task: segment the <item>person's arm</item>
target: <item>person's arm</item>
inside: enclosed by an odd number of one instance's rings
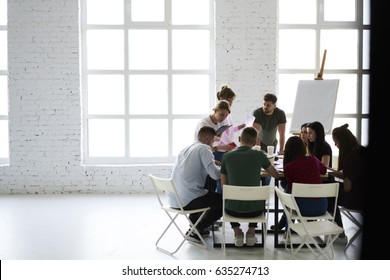
[[[277,128],[278,129],[279,137],[279,149],[278,154],[284,154],[285,138],[286,123],[282,123],[284,124],[279,124]]]
[[[260,145],[259,146],[261,145],[260,138],[260,125],[259,123],[255,123],[254,121],[253,126],[258,132],[258,135],[256,143],[256,145]]]
[[[321,161],[324,165],[328,167],[330,163],[330,155],[323,155],[321,159]]]
[[[223,187],[226,183],[227,185],[227,175],[222,173],[220,174],[221,182],[221,188],[223,191]]]
[[[273,177],[277,179],[279,178],[279,174],[277,170],[275,169],[274,165],[270,164],[268,168],[265,169],[266,172]]]

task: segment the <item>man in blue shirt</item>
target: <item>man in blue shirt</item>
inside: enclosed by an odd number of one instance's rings
[[[192,144],[182,150],[179,154],[173,167],[172,173],[171,177],[176,188],[180,200],[185,210],[196,209],[206,207],[210,207],[202,219],[197,226],[198,231],[203,235],[206,229],[222,216],[222,195],[219,193],[211,192],[204,188],[207,175],[216,180],[220,180],[220,168],[214,158],[212,150],[212,144],[216,135],[214,128],[207,126],[203,126],[198,133],[198,139]],[[168,194],[168,200],[171,207],[179,207],[174,198],[174,194]],[[192,214],[188,217],[194,223],[198,220],[199,214]],[[187,238],[193,241],[200,241],[196,234],[192,234]]]

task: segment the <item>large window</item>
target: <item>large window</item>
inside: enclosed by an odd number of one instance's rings
[[[279,0],[279,55],[278,90],[280,99],[279,106],[285,110],[287,117],[291,119],[296,92],[299,80],[310,80],[315,78],[320,70],[325,49],[326,51],[323,79],[339,79],[339,85],[333,127],[348,123],[351,130],[364,146],[368,144],[368,105],[369,57],[369,21],[369,0]],[[332,146],[334,154],[338,153],[330,135],[326,139]]]
[[[213,0],[82,0],[82,71],[83,109],[83,161],[88,164],[93,163],[105,164],[171,162],[182,148],[193,141],[193,130],[198,120],[208,113],[214,101],[214,69],[214,19]]]
[[[5,164],[9,162],[9,147],[8,112],[8,83],[7,46],[8,42],[7,37],[7,0],[0,0],[0,164]]]

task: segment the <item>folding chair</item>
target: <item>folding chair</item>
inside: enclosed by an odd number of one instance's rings
[[[346,251],[358,236],[362,233],[363,229],[363,222],[361,222],[353,215],[361,215],[361,219],[363,219],[363,211],[359,210],[350,209],[343,206],[339,206],[340,212],[354,224],[356,225],[358,229],[354,234],[349,240],[345,248],[345,252]]]
[[[326,259],[330,259],[326,253],[331,249],[331,259],[334,259],[333,243],[344,230],[332,221],[327,219],[315,220],[311,217],[303,217],[296,202],[295,197],[291,194],[286,193],[277,187],[274,187],[277,195],[283,207],[283,209],[286,215],[287,223],[287,243],[290,243],[291,254],[294,259],[300,249],[305,245],[310,249],[315,256],[316,260],[321,255]],[[302,242],[298,246],[295,251],[292,242],[291,231],[297,232]],[[323,237],[326,242],[325,247],[321,248],[317,240],[319,237]],[[293,217],[293,213],[295,218],[295,223]],[[313,249],[316,248],[318,252]],[[310,245],[313,244],[314,248]]]
[[[221,218],[222,224],[222,247],[223,255],[226,256],[226,247],[225,224],[227,222],[257,223],[262,223],[262,239],[261,247],[265,246],[266,237],[267,233],[267,227],[269,212],[269,203],[271,191],[271,186],[246,186],[224,185],[222,193],[223,199],[223,214]],[[225,204],[226,200],[238,200],[242,201],[265,200],[265,211],[261,215],[254,217],[247,218],[245,217],[238,217],[230,215],[225,212]]]
[[[335,201],[337,201],[338,195],[339,183],[337,182],[333,183],[315,184],[297,183],[293,182],[292,187],[292,195],[295,197],[311,198],[314,197],[335,197]],[[328,210],[325,214],[318,216],[312,216],[307,219],[317,220],[326,219],[334,221],[337,206],[337,202],[330,213]],[[294,214],[293,217],[294,219]]]
[[[206,249],[207,245],[200,232],[195,228],[210,207],[203,208],[191,210],[184,210],[179,198],[175,187],[172,180],[170,179],[156,177],[156,176],[149,174],[151,180],[157,197],[160,204],[161,209],[169,216],[170,222],[157,240],[155,245],[157,249],[165,253],[172,255],[176,253],[181,247],[186,240],[191,243]],[[159,246],[159,243],[165,234],[172,225],[174,225],[180,233],[183,239],[176,249],[172,251],[169,251]],[[175,220],[180,215],[185,216],[190,225],[190,229],[185,235],[178,225]],[[170,207],[166,202],[166,199],[162,197],[169,192],[174,194],[176,199],[179,206],[178,209]],[[201,241],[201,243],[195,243],[186,239],[194,232],[197,234]],[[193,224],[189,218],[189,215],[194,213],[200,213],[199,219]]]

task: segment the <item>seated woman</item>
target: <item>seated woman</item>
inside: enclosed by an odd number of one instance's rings
[[[348,128],[348,123],[342,126],[334,128],[332,132],[332,137],[336,147],[339,149],[338,166],[336,171],[332,172],[333,176],[343,179],[343,183],[340,184],[340,191],[338,201],[338,205],[344,206],[349,209],[360,210],[364,209],[363,199],[364,195],[364,185],[366,182],[366,152],[365,148],[359,144],[356,138]]]
[[[292,188],[292,182],[301,183],[319,184],[323,183],[321,176],[326,174],[327,168],[322,162],[312,155],[307,155],[306,147],[302,139],[296,135],[288,139],[285,146],[285,152],[283,161],[284,171],[284,175],[287,182],[287,192],[291,194]],[[322,215],[327,211],[328,203],[327,198],[296,198],[297,204],[303,216],[313,216]]]

